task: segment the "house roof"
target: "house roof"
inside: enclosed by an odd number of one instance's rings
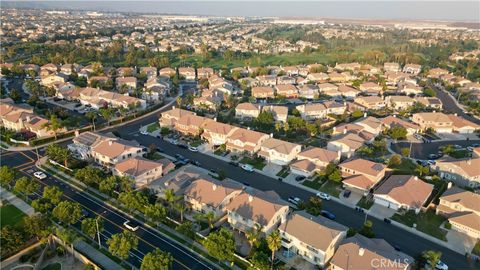
[[[443,194],[440,198],[440,200],[444,200],[452,203],[456,203],[462,205],[464,208],[474,210],[472,211],[480,212],[480,195],[472,192],[461,189],[456,187],[452,187],[443,193]]]
[[[370,190],[376,183],[376,182],[372,180],[361,174],[355,174],[357,175],[349,176],[342,181],[344,185],[352,186],[363,190]]]
[[[475,177],[480,176],[480,158],[470,158],[461,160],[457,160],[452,158],[446,158],[440,159],[438,163],[448,164],[454,166],[458,168],[463,172],[465,176],[470,177]]]
[[[142,148],[138,143],[121,139],[104,139],[106,140],[101,140],[98,144],[94,145],[92,150],[97,153],[110,158],[115,158],[117,157],[126,151],[128,151],[135,148],[139,149],[143,149]]]
[[[341,233],[346,231],[347,227],[321,216],[313,216],[302,211],[293,213],[289,216],[285,222],[280,225],[279,230],[287,233],[302,242],[310,246],[319,250],[326,251],[332,243]]]
[[[115,165],[115,170],[116,170],[122,173],[130,175],[134,177],[136,177],[141,175],[152,170],[157,169],[162,170],[163,164],[161,163],[150,160],[140,157],[133,157],[135,158],[130,158],[119,163]]]
[[[266,134],[259,132],[247,129],[241,128],[237,128],[228,138],[228,140],[231,141],[239,140],[245,143],[249,143],[258,144],[261,138],[267,136]]]
[[[242,189],[242,185],[236,182],[228,180],[220,181],[217,180],[200,178],[192,182],[184,191],[184,195],[197,201],[201,203],[209,205],[214,207],[218,207],[225,199],[228,196],[234,192],[240,192]]]
[[[355,171],[355,174],[364,174],[373,176],[377,176],[382,173],[385,169],[385,165],[360,158],[356,158],[342,163],[339,166],[342,168],[346,168]]]
[[[310,146],[311,147],[308,147],[297,155],[297,157],[306,157],[304,158],[319,160],[326,163],[332,162],[338,158],[338,153],[333,151],[332,151],[322,148]]]
[[[204,130],[209,132],[212,133],[227,135],[235,129],[237,128],[237,127],[227,124],[222,123],[212,120],[207,120],[204,125]]]
[[[261,146],[262,148],[266,148],[272,150],[274,150],[279,153],[286,154],[286,155],[290,154],[293,149],[299,146],[300,145],[296,144],[277,139],[273,138],[269,138],[264,141],[263,141]]]
[[[411,207],[415,207],[419,208],[423,205],[430,195],[433,189],[433,185],[425,182],[419,179],[415,176],[409,175],[392,175],[384,181],[374,193],[380,195],[386,195],[402,205],[407,205]]]
[[[247,102],[245,103],[241,103],[237,105],[236,110],[253,110],[258,111],[260,110],[260,106],[257,104],[255,104]]]

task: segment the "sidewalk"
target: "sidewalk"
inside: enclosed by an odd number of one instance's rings
[[[1,200],[6,200],[20,210],[29,216],[31,216],[35,214],[35,210],[28,204],[22,200],[12,193],[1,187],[0,188],[0,196]]]
[[[81,240],[74,243],[74,249],[84,255],[97,264],[103,268],[101,269],[110,270],[116,270],[123,269],[123,267],[101,252],[93,247],[82,240]]]

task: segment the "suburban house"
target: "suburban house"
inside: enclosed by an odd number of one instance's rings
[[[369,269],[396,270],[408,270],[414,262],[414,259],[403,253],[397,250],[387,242],[385,240],[376,238],[368,238],[359,234],[346,239],[341,242],[330,262],[330,269],[333,270]]]
[[[382,123],[378,118],[369,116],[368,117],[364,117],[359,119],[360,120],[355,121],[355,124],[363,127],[363,131],[366,131],[372,134],[377,135],[382,131]]]
[[[62,74],[52,74],[41,78],[40,84],[44,86],[50,87],[51,86],[57,83],[62,83],[66,82],[66,79],[64,75]]]
[[[443,75],[447,75],[449,74],[448,70],[443,69],[439,68],[433,68],[428,71],[428,73],[427,77],[430,78],[439,78]]]
[[[187,80],[188,80],[192,81],[196,79],[196,73],[194,68],[186,67],[179,67],[178,70],[179,76],[183,77]],[[162,76],[162,71],[161,69],[160,73]]]
[[[306,85],[299,86],[298,89],[298,93],[299,97],[302,97],[308,99],[313,99],[319,96],[319,90],[317,86],[312,84],[304,84]]]
[[[297,87],[292,84],[277,84],[275,87],[277,96],[284,96],[287,98],[297,98],[298,96],[298,91]]]
[[[463,134],[469,134],[473,133],[477,130],[480,129],[480,125],[477,124],[465,119],[466,118],[461,117],[456,114],[450,114],[448,115],[447,115],[452,122],[453,127],[453,131],[456,132]]]
[[[102,90],[101,89],[86,87],[88,88],[78,88],[62,92],[57,92],[57,96],[69,100],[79,100],[81,104],[88,105],[95,109],[99,109],[109,105],[113,107],[122,107],[128,109],[135,108],[142,109],[146,109],[146,101],[138,98],[129,96],[128,93],[124,94]]]
[[[339,91],[341,95],[348,99],[353,99],[358,96],[361,92],[361,91],[352,87],[344,85],[340,85],[338,88],[338,93]]]
[[[286,122],[287,122],[288,114],[288,107],[284,106],[283,106],[268,105],[263,107],[263,111],[271,112],[273,114],[274,118],[275,121]]]
[[[253,87],[251,91],[252,92],[252,96],[256,98],[273,98],[275,97],[275,93],[273,88],[268,86],[261,86],[259,87]]]
[[[375,203],[395,210],[403,209],[408,210],[414,210],[418,213],[429,197],[433,190],[433,185],[425,182],[415,176],[409,175],[391,175],[384,181],[383,181],[379,187],[374,190],[373,197]]]
[[[329,141],[328,141],[327,145],[327,149],[334,152],[340,152],[343,157],[349,158],[353,156],[356,150],[362,146],[365,142],[365,139],[356,134],[352,133],[345,133],[336,138]]]
[[[355,98],[354,99],[354,103],[366,109],[367,110],[378,110],[382,109],[386,107],[386,103],[384,99],[378,96],[359,96]]]
[[[250,103],[246,102],[248,103],[241,103],[236,106],[235,111],[235,117],[243,119],[252,119],[257,118],[261,111],[261,106],[257,104]]]
[[[347,227],[321,216],[314,216],[302,211],[291,213],[287,218],[279,227],[279,231],[282,238],[282,247],[286,249],[286,252],[291,252],[297,254],[307,261],[313,264],[321,267],[325,267],[334,254],[339,244],[346,236]]]
[[[329,75],[325,73],[311,73],[307,75],[306,79],[309,81],[317,82],[321,82],[329,80]]]
[[[256,79],[258,81],[260,85],[264,86],[268,86],[272,87],[276,85],[277,83],[277,77],[274,75],[259,75],[261,76],[257,76]]]
[[[204,123],[202,138],[206,140],[211,144],[215,145],[219,145],[226,144],[227,140],[227,138],[238,128],[231,125],[218,122],[217,122],[215,118],[214,120],[209,120]]]
[[[455,187],[447,189],[439,199],[439,203],[436,209],[436,213],[446,216],[449,222],[452,226],[452,229],[468,235],[476,239],[480,239],[480,195],[472,192]]]
[[[148,78],[156,77],[157,75],[157,68],[155,67],[140,67],[140,74],[145,74],[147,77]]]
[[[301,152],[297,154],[297,160],[292,162],[290,165],[291,172],[296,174],[301,175],[308,177],[312,175],[316,172],[320,172],[322,170],[330,163],[339,163],[341,153],[332,151],[325,149],[317,147],[310,146]]]
[[[176,122],[182,117],[186,115],[195,115],[195,113],[190,111],[181,109],[179,108],[175,108],[175,106],[174,105],[172,109],[161,113],[161,117],[159,119],[159,123],[160,127],[173,128],[174,128]]]
[[[245,233],[255,229],[260,226],[262,232],[267,235],[272,231],[280,224],[286,221],[287,214],[289,209],[288,204],[279,197],[275,192],[271,191],[264,192],[259,190],[245,190],[237,196],[228,204],[224,207],[227,211],[228,222],[232,228]]]
[[[385,99],[387,105],[397,111],[405,110],[413,106],[415,102],[415,100],[408,96],[387,96]]]
[[[279,165],[285,165],[289,164],[292,160],[296,158],[298,153],[301,151],[302,146],[300,145],[284,141],[277,139],[271,137],[262,142],[260,150],[258,155],[263,157],[269,162]]]
[[[150,182],[159,178],[165,174],[170,170],[174,168],[174,165],[168,166],[170,168],[164,168],[164,163],[150,160],[138,156],[121,161],[113,166],[113,174],[118,176],[129,177],[135,181],[135,187],[138,188],[149,184]]]
[[[415,100],[419,103],[428,108],[431,108],[440,110],[443,108],[443,104],[440,99],[439,99],[435,97],[415,97]]]
[[[192,114],[186,114],[182,116],[175,122],[175,129],[184,135],[199,136],[202,132],[203,125],[207,122],[205,121],[210,121],[210,119]]]
[[[365,94],[374,96],[378,95],[382,92],[383,88],[382,86],[376,83],[372,82],[364,82],[366,83],[362,83],[359,88]]]
[[[265,140],[269,138],[269,135],[263,133],[242,128],[237,128],[228,136],[226,146],[227,150],[229,150],[233,152],[237,152],[241,153],[245,152],[252,155],[260,150],[261,145]]]
[[[160,69],[159,72],[159,76],[163,77],[167,77],[169,78],[176,75],[176,71],[174,69],[167,67]]]
[[[411,74],[418,75],[421,71],[421,65],[415,64],[406,64],[403,68],[403,72]]]
[[[373,187],[385,176],[386,166],[380,163],[376,163],[371,161],[359,158],[355,158],[357,159],[348,160],[338,165],[344,178],[343,185],[348,189],[354,192],[364,195],[368,194]]]
[[[399,72],[400,70],[400,65],[398,63],[392,62],[387,62],[385,63],[384,64],[384,70],[387,72]]]
[[[453,130],[453,122],[446,114],[437,112],[425,112],[421,113],[416,113],[412,115],[412,121],[420,126],[422,130],[427,130],[425,129],[431,128],[437,132],[442,133],[451,133]]]
[[[480,187],[480,158],[472,158],[462,159],[458,160],[453,158],[445,157],[436,161],[436,165],[432,165],[432,168],[439,172],[440,177],[445,180],[453,182],[460,186],[474,188]]]
[[[198,80],[203,79],[207,79],[214,74],[214,70],[211,68],[197,68],[197,78]]]
[[[288,76],[281,76],[277,77],[277,85],[285,85],[289,84],[292,85],[296,83],[296,79],[294,77]]]
[[[419,95],[423,93],[423,88],[414,84],[410,83],[399,83],[398,85],[397,92],[402,93],[406,95]]]
[[[243,188],[241,184],[230,180],[218,181],[219,180],[199,178],[193,181],[184,191],[184,200],[189,207],[195,211],[202,213],[206,213],[213,212],[215,215],[215,219],[222,217],[226,214],[226,205],[232,202],[232,200],[242,192]]]
[[[296,106],[296,108],[300,113],[302,118],[306,120],[312,120],[324,118],[327,116],[327,110],[326,106],[322,103],[307,103],[309,104],[304,104]]]
[[[328,93],[337,93],[338,91],[338,86],[334,84],[330,83],[321,83],[323,84],[319,84],[318,86],[320,93],[328,95],[331,95]]]
[[[411,122],[404,120],[399,118],[394,115],[392,115],[386,117],[378,119],[381,121],[383,127],[386,128],[390,129],[396,126],[400,126],[405,128],[407,132],[407,135],[413,135],[414,133],[418,133],[420,130],[420,126]]]
[[[117,90],[121,89],[125,87],[130,91],[135,90],[137,86],[137,78],[135,77],[119,77],[117,78],[116,79],[116,86]]]

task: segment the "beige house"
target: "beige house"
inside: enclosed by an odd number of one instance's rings
[[[262,76],[257,76],[256,79],[260,85],[264,86],[268,86],[272,87],[276,85],[277,83],[277,77],[274,75],[260,75]]]
[[[269,106],[263,106],[263,111],[271,112],[273,114],[275,121],[286,122],[287,122],[288,116],[288,107],[284,106],[267,105]]]
[[[373,195],[375,203],[395,210],[403,209],[408,210],[414,210],[418,213],[429,197],[433,190],[434,186],[423,181],[416,176],[408,175],[391,175],[375,190]]]
[[[103,107],[107,105],[118,108],[121,107],[128,109],[134,108],[135,109],[146,109],[146,101],[138,98],[129,96],[128,93],[124,94],[120,94],[115,92],[107,91],[95,88],[88,88],[78,88],[62,92],[57,92],[57,96],[64,98],[68,100],[79,100],[82,104],[91,106],[93,108],[98,109]]]
[[[182,117],[186,115],[195,115],[195,113],[190,111],[181,109],[179,108],[175,108],[175,105],[171,110],[167,111],[161,113],[161,118],[160,116],[159,121],[160,127],[174,128],[176,121],[177,121]]]
[[[116,79],[116,88],[118,89],[122,89],[122,87],[126,87],[129,91],[136,89],[137,85],[137,78],[135,77],[120,77]]]
[[[127,141],[119,138],[103,137],[94,143],[91,147],[91,157],[98,163],[108,167],[113,166],[125,160],[136,157],[142,157],[145,153],[145,148],[136,142],[132,141]]]
[[[440,99],[439,99],[435,97],[415,97],[415,101],[416,101],[428,108],[431,108],[440,110],[443,108],[443,104]]]
[[[359,96],[355,98],[354,97],[354,102],[364,108],[368,110],[378,110],[382,109],[386,107],[386,103],[384,99],[380,97],[376,96]]]
[[[199,80],[202,79],[207,79],[214,74],[214,70],[211,68],[198,68],[197,71],[197,77]]]
[[[366,83],[362,83],[359,88],[362,92],[367,94],[368,95],[374,95],[374,96],[378,95],[382,92],[383,88],[382,86],[376,83],[372,82],[364,82]]]
[[[400,126],[405,128],[407,132],[407,135],[413,135],[414,133],[418,133],[420,130],[420,126],[411,122],[404,120],[399,118],[394,115],[391,115],[380,119],[381,122],[383,127],[386,128],[390,129],[396,126]]]
[[[337,270],[368,269],[397,270],[409,270],[414,262],[413,258],[397,250],[383,239],[367,238],[357,233],[355,236],[345,239],[339,246],[330,262],[330,270]]]
[[[297,155],[301,150],[302,146],[297,144],[292,143],[276,139],[271,137],[262,142],[260,151],[259,151],[258,155],[263,157],[269,162],[279,165],[287,165],[293,160],[297,157]]]
[[[186,114],[182,116],[176,121],[174,125],[175,129],[184,135],[187,135],[198,136],[202,133],[203,129],[202,129],[204,124],[210,119],[192,114]]]
[[[166,77],[170,78],[171,77],[176,75],[176,71],[174,69],[167,67],[160,69],[159,72],[159,76]]]
[[[411,74],[418,75],[421,71],[421,65],[415,64],[406,64],[403,68],[403,72]]]
[[[233,199],[241,193],[243,189],[242,185],[236,182],[229,180],[220,181],[212,179],[207,180],[207,179],[200,178],[192,182],[184,191],[184,200],[192,210],[202,213],[214,212],[216,220],[226,214],[226,205],[232,202]]]
[[[356,134],[352,133],[345,133],[334,139],[329,141],[327,144],[327,149],[334,152],[340,152],[342,156],[349,158],[353,156],[356,150],[362,146],[366,141],[365,139]]]
[[[291,172],[308,177],[312,175],[316,172],[320,172],[322,170],[330,163],[339,163],[341,153],[332,151],[325,149],[311,146],[307,148],[301,152],[297,154],[297,160],[290,164],[290,168]]]
[[[306,79],[309,81],[317,82],[321,82],[329,80],[329,75],[325,73],[311,73],[307,75]]]
[[[397,111],[405,110],[413,106],[415,102],[415,100],[408,96],[387,96],[385,99],[387,106],[392,108]]]
[[[429,69],[427,77],[432,78],[439,78],[444,75],[448,75],[449,74],[448,70],[443,69],[439,68],[434,68],[430,70]]]
[[[313,216],[303,211],[290,214],[286,221],[280,225],[279,229],[282,239],[282,247],[289,252],[297,254],[307,261],[313,264],[324,268],[333,256],[335,251],[340,243],[346,236],[347,227],[321,216]]]
[[[178,70],[179,76],[183,77],[187,80],[191,80],[191,81],[196,79],[196,73],[194,68],[184,67],[179,67]],[[163,70],[159,71],[162,72],[162,71]]]
[[[203,133],[202,134],[202,138],[206,140],[211,144],[215,145],[219,145],[226,144],[227,140],[227,139],[238,128],[231,125],[218,122],[216,120],[209,120],[204,123]]]
[[[475,188],[480,187],[480,158],[472,158],[462,159],[458,160],[453,158],[446,157],[436,161],[436,164],[432,166],[439,174],[441,178],[455,183],[460,186],[467,187]]]
[[[66,81],[65,77],[60,75],[61,74],[52,74],[41,78],[41,82],[40,80],[41,85],[49,87],[55,84],[60,83],[65,83]]]
[[[129,177],[135,181],[135,187],[138,188],[149,184],[150,182],[159,178],[165,173],[163,166],[163,163],[150,160],[138,156],[121,161],[113,166],[113,174],[120,176]]]
[[[227,211],[228,222],[233,229],[246,233],[260,226],[262,232],[267,235],[277,227],[281,223],[285,222],[289,208],[287,203],[280,198],[275,192],[271,191],[264,192],[257,190],[245,190],[224,207]]]
[[[326,106],[322,103],[307,103],[309,104],[304,104],[296,106],[296,108],[300,113],[302,118],[306,120],[312,120],[324,118],[327,116],[327,110]]]
[[[340,92],[340,94],[348,99],[353,99],[358,96],[361,92],[360,90],[344,85],[340,85],[338,88],[338,92]]]
[[[441,214],[447,217],[449,222],[452,226],[452,229],[468,235],[476,239],[480,239],[480,195],[455,187],[450,187],[439,199],[439,203],[436,209],[436,214]]]
[[[414,84],[410,83],[399,83],[398,86],[397,91],[406,95],[419,95],[423,93],[423,88]]]
[[[427,130],[425,129],[431,128],[437,132],[442,133],[451,133],[453,130],[453,122],[446,114],[437,112],[426,112],[422,113],[416,113],[412,115],[412,121],[420,126],[422,130]]]
[[[271,87],[265,86],[262,86],[258,87],[253,87],[251,91],[252,91],[252,96],[256,98],[273,98],[275,97],[275,93],[273,88]]]
[[[388,63],[384,63],[384,70],[387,72],[399,72],[400,70],[400,65],[398,63],[392,62],[386,62]]]
[[[368,194],[371,189],[385,176],[386,166],[382,164],[359,158],[354,159],[346,161],[340,164],[339,167],[342,173],[342,176],[346,178],[343,180],[343,184],[346,188],[350,190],[364,195]]]
[[[236,106],[235,111],[235,115],[237,118],[246,119],[250,119],[257,118],[261,111],[261,106],[257,104],[247,103],[241,103]]]
[[[269,135],[263,133],[242,128],[236,128],[232,134],[228,136],[226,146],[227,150],[234,152],[238,152],[240,153],[245,152],[251,154],[253,154],[259,151],[261,146],[263,142],[269,138]]]
[[[277,84],[275,87],[277,96],[284,96],[288,98],[297,98],[298,96],[298,91],[297,87],[292,84]]]

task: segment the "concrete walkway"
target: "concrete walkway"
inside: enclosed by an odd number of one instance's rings
[[[0,188],[0,196],[1,200],[6,200],[20,210],[29,216],[31,216],[35,214],[35,210],[28,204],[22,200],[12,193],[1,187]]]
[[[97,264],[103,269],[108,270],[117,270],[122,269],[124,268],[110,258],[82,240],[74,243],[74,249],[78,251],[93,261]]]

